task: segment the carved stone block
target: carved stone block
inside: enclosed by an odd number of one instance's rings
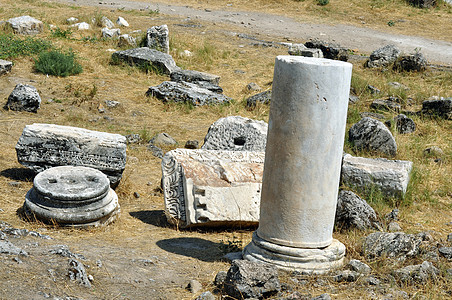
[[[264,158],[264,152],[253,152],[176,149],[167,153],[162,160],[162,167],[165,208],[169,222],[184,227],[195,225],[246,225],[257,224],[259,216],[260,197]]]
[[[38,173],[52,167],[69,165],[91,167],[99,170],[106,174],[110,181],[110,185],[114,187],[118,185],[125,167],[126,161],[126,138],[122,135],[88,130],[81,128],[48,124],[36,124],[25,126],[16,146],[16,150],[19,163]]]
[[[346,154],[343,158],[341,178],[343,184],[362,190],[367,191],[374,189],[381,192],[383,195],[395,197],[403,197],[406,192],[409,181],[409,177],[413,164],[411,161],[391,160],[380,158],[375,159],[359,157],[354,157],[348,154]]]

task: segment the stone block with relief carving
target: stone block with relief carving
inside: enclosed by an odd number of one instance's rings
[[[26,125],[15,147],[19,163],[32,170],[39,173],[52,167],[61,166],[81,166],[94,168],[104,173],[109,178],[111,187],[116,187],[119,183],[126,165],[126,139],[123,135],[95,131],[74,127],[49,124],[36,124]]]
[[[163,188],[166,214],[170,223],[185,227],[200,225],[209,226],[230,226],[239,225],[243,226],[257,224],[259,219],[260,198],[264,159],[264,152],[253,152],[231,151],[175,149],[165,155],[162,161]]]

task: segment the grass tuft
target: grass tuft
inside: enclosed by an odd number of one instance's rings
[[[39,55],[37,60],[35,60],[35,70],[44,74],[56,76],[65,77],[78,74],[83,71],[82,67],[75,59],[75,54],[71,51],[64,53],[58,50],[50,50],[52,51],[41,52]]]

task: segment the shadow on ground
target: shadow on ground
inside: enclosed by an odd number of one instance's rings
[[[130,212],[129,214],[133,217],[137,219],[138,219],[144,223],[160,227],[171,227],[171,226],[168,222],[164,212],[163,210],[143,210],[145,211],[140,211]]]
[[[166,251],[176,254],[194,258],[203,261],[208,262],[221,261],[224,254],[220,250],[220,244],[207,240],[199,238],[191,237],[182,237],[178,238],[173,238],[157,241],[157,246]]]
[[[8,178],[12,180],[20,181],[29,182],[33,181],[35,175],[35,171],[25,168],[11,168],[3,170],[0,173],[1,176]]]

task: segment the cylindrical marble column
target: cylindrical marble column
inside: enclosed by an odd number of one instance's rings
[[[259,227],[253,236],[253,240],[244,250],[245,259],[266,261],[284,268],[293,268],[321,273],[341,263],[346,249],[339,241],[333,241],[332,237],[339,183],[352,67],[350,63],[325,59],[294,56],[277,56],[275,66],[263,180]],[[325,257],[323,263],[318,261],[321,256]]]

